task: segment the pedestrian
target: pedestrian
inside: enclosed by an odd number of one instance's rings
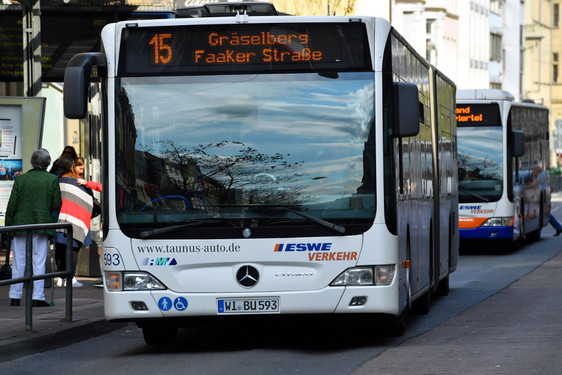
[[[46,171],[52,159],[46,149],[38,149],[31,155],[31,164],[33,168],[20,176],[15,180],[5,213],[5,222],[6,226],[19,225],[53,223],[57,221],[58,213],[61,207],[61,194],[58,179]],[[32,239],[32,258],[34,275],[44,274],[48,247],[48,237],[54,235],[54,230],[38,230],[33,232]],[[13,253],[12,278],[23,277],[25,273],[26,259],[26,231],[13,233],[12,247]],[[44,280],[34,280],[33,285],[32,303],[34,307],[42,307],[51,306],[45,301],[44,288]],[[23,291],[23,283],[10,285],[9,297],[11,297],[10,306],[19,306]]]
[[[85,161],[83,157],[75,157],[73,163],[72,172],[72,176],[76,179],[84,179]]]
[[[63,155],[59,160],[58,167],[61,174],[59,178],[59,182],[62,200],[62,204],[59,215],[58,222],[61,223],[68,222],[72,224],[73,232],[73,251],[77,252],[82,246],[88,246],[90,241],[89,231],[92,214],[94,207],[94,198],[91,189],[81,185],[79,185],[75,176],[80,174],[80,169],[74,167],[74,160],[68,155]],[[66,233],[58,230],[55,243],[55,259],[59,271],[66,270]],[[73,287],[79,287],[83,285],[73,276]],[[62,286],[63,282],[59,279],[57,285]]]
[[[85,161],[83,157],[77,157],[74,161],[73,173],[73,177],[77,179],[77,183],[99,192],[102,192],[102,184],[92,181],[86,181],[84,178]]]
[[[60,157],[54,162],[52,167],[49,172],[58,176],[59,178],[61,174],[60,169],[58,166],[58,163],[61,157],[65,155],[70,156],[74,161],[78,156],[74,147],[69,145],[67,145],[63,150]]]
[[[80,185],[85,186],[90,189],[98,192],[102,192],[102,184],[97,182],[84,180],[84,173],[85,165],[84,158],[80,157],[77,157],[74,162],[73,171],[73,177],[77,179],[77,183]],[[94,196],[94,210],[91,216],[95,217],[101,213],[101,205],[98,200]]]
[[[554,216],[551,212],[549,222],[551,226],[555,229],[556,233],[553,235],[556,236],[560,235],[561,232],[562,234],[562,226]]]

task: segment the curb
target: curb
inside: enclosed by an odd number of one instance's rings
[[[126,327],[129,323],[121,322],[109,322],[104,319],[84,323],[76,322],[68,322],[68,328],[63,328],[46,333],[30,332],[22,336],[11,339],[7,339],[5,343],[0,344],[0,363],[6,362],[28,355],[35,354],[60,348],[109,333],[115,330]]]

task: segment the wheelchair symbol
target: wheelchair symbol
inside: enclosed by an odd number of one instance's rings
[[[187,300],[183,297],[177,297],[174,302],[174,306],[176,310],[181,311],[187,310],[188,304]]]

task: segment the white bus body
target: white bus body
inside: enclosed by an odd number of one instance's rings
[[[459,221],[461,241],[483,240],[512,248],[518,248],[525,237],[534,240],[540,239],[541,229],[548,224],[550,213],[549,151],[548,128],[548,111],[546,107],[529,102],[515,102],[513,96],[505,91],[490,89],[480,90],[458,90],[457,97],[458,147],[459,155]],[[525,152],[513,151],[519,149]]]
[[[458,255],[455,85],[415,53],[386,20],[368,17],[237,16],[233,17],[120,22],[106,26],[102,33],[102,52],[78,55],[70,62],[65,75],[65,114],[70,118],[84,118],[90,70],[95,64],[101,81],[103,102],[103,257],[105,313],[108,320],[135,320],[143,329],[148,344],[172,339],[177,325],[194,318],[265,314],[384,314],[395,317],[399,331],[414,301],[426,312],[433,292],[448,293],[449,275],[456,267]]]

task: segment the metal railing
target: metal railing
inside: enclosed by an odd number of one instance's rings
[[[32,330],[32,303],[33,281],[38,280],[59,277],[66,279],[66,312],[65,321],[72,321],[72,277],[73,273],[72,232],[72,227],[70,223],[50,223],[48,224],[35,224],[11,226],[0,227],[0,233],[22,232],[26,232],[26,259],[25,272],[23,277],[9,279],[0,281],[0,286],[15,284],[23,282],[26,290],[25,295],[25,323],[27,332]],[[38,275],[33,275],[32,258],[32,237],[34,231],[43,230],[48,230],[51,229],[66,229],[66,271],[51,272]]]

